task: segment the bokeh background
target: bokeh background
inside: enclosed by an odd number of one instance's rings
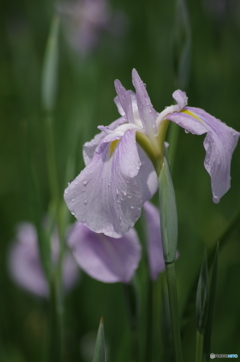
[[[72,149],[73,138],[78,140],[73,160],[76,165],[73,177],[83,168],[82,145],[97,133],[96,125],[107,125],[119,117],[113,100],[115,93],[113,83],[116,78],[120,79],[127,89],[133,89],[131,82],[131,69],[136,68],[145,83],[155,109],[160,111],[172,103],[171,95],[176,86],[172,49],[175,17],[175,1],[151,0],[143,2],[122,0],[106,1],[108,12],[103,20],[98,9],[93,29],[94,39],[83,40],[81,0],[73,6],[70,1],[59,4],[44,0],[10,0],[1,2],[0,37],[1,41],[0,58],[0,201],[0,279],[1,283],[0,312],[0,360],[10,362],[43,361],[46,354],[46,338],[48,326],[48,302],[35,297],[15,284],[10,278],[7,265],[7,257],[10,244],[15,236],[15,225],[21,221],[33,221],[33,207],[28,160],[30,156],[35,166],[43,211],[46,212],[50,195],[47,171],[47,157],[41,97],[41,82],[44,53],[53,15],[57,12],[60,17],[59,52],[59,64],[56,103],[54,113],[54,146],[56,150],[59,182],[62,194],[66,186],[66,173],[67,159]],[[180,257],[177,263],[177,276],[182,324],[182,336],[185,361],[193,361],[195,348],[195,314],[194,297],[191,292],[200,268],[204,246],[210,250],[227,227],[240,207],[240,144],[233,154],[231,173],[232,179],[231,188],[218,204],[213,204],[209,177],[203,166],[204,156],[203,137],[187,134],[180,129],[173,166],[173,180],[176,192],[179,218],[179,245]],[[240,132],[240,2],[227,0],[187,1],[191,34],[191,59],[188,84],[186,88],[190,106],[200,107]],[[104,315],[106,340],[108,347],[108,360],[117,362],[130,361],[130,332],[124,299],[123,286],[119,284],[107,285],[94,280],[82,272],[78,284],[65,298],[65,336],[67,348],[66,361],[91,361],[99,319]],[[240,228],[238,223],[220,252],[216,304],[213,327],[212,353],[240,353]],[[163,352],[168,332],[163,327],[155,339],[161,341],[153,359],[157,361]],[[162,288],[164,276],[160,276],[156,286]],[[166,352],[164,361],[171,360]],[[141,265],[138,272],[141,278],[141,269],[145,266]],[[144,320],[139,326],[144,330]]]

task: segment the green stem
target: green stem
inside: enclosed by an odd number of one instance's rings
[[[196,339],[196,362],[202,362],[203,358],[203,334],[198,331],[197,330]]]
[[[166,263],[166,272],[168,289],[170,310],[171,320],[172,334],[175,354],[175,358],[176,362],[183,362],[182,348],[181,343],[180,327],[179,312],[178,308],[177,289],[176,281],[175,266],[175,262],[171,262],[173,263]]]
[[[52,265],[52,268],[50,280],[50,295],[51,311],[50,322],[51,326],[50,331],[50,359],[52,355],[54,361],[62,361],[63,339],[62,340],[63,329],[63,325],[62,321],[63,317],[63,304],[62,281],[62,266],[64,254],[64,231],[61,214],[61,204],[59,196],[59,190],[58,175],[56,161],[53,131],[52,127],[53,120],[49,112],[45,120],[46,141],[47,155],[47,160],[49,179],[52,201],[52,214],[51,216],[53,220],[57,225],[59,241],[59,256],[57,266]],[[54,358],[52,353],[56,353],[56,357]]]
[[[54,362],[59,362],[63,361],[63,345],[62,341],[63,337],[62,318],[63,314],[62,312],[61,303],[59,303],[59,293],[57,279],[57,275],[52,275],[50,282],[50,323],[49,358],[49,362],[56,361]]]

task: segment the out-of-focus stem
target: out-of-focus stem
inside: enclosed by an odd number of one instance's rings
[[[196,339],[196,362],[202,362],[203,358],[203,334],[198,331],[197,330]]]
[[[166,271],[168,290],[169,299],[169,303],[171,319],[172,334],[175,354],[175,358],[176,362],[183,362],[182,348],[181,343],[180,327],[179,312],[178,306],[177,289],[176,281],[175,266],[175,262],[171,262],[173,263],[166,263]]]

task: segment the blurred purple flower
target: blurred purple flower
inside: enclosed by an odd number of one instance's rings
[[[65,24],[67,34],[70,42],[74,49],[84,56],[91,52],[97,45],[102,32],[105,30],[112,32],[116,36],[121,35],[126,25],[126,21],[125,16],[121,13],[112,13],[108,6],[108,0],[77,0],[58,4],[58,11],[62,18]]]
[[[81,268],[93,278],[108,283],[119,282],[128,283],[132,278],[138,266],[141,256],[141,246],[136,232],[134,228],[129,230],[122,238],[112,238],[105,235],[95,233],[79,222],[75,222],[68,237],[68,244],[72,250],[75,259]],[[146,216],[146,234],[148,254],[150,270],[150,275],[153,280],[157,279],[158,274],[165,269],[160,232],[160,223],[159,210],[149,202],[144,203],[144,209]]]
[[[200,135],[206,133],[204,144],[206,154],[204,165],[211,178],[213,200],[216,204],[230,187],[230,165],[233,152],[237,144],[240,134],[203,110],[198,108],[187,107],[187,95],[180,90],[174,92],[173,97],[177,104],[166,108],[161,113],[157,113],[153,108],[145,87],[136,70],[133,70],[132,78],[136,93],[126,90],[118,80],[115,81],[115,87],[118,95],[115,99],[121,117],[107,127],[101,126],[97,127],[103,132],[96,135],[92,141],[85,143],[83,150],[83,154],[86,167],[67,188],[64,195],[67,206],[75,217],[93,231],[117,238],[123,236],[128,230],[132,228],[140,216],[142,207],[146,200],[150,199],[156,191],[158,186],[157,168],[152,165],[163,157],[163,145],[167,126],[169,120],[174,122],[189,132]]]
[[[205,9],[207,13],[208,13],[218,20],[223,20],[234,8],[234,0],[203,0],[203,6]]]
[[[41,264],[38,246],[36,228],[30,223],[24,223],[19,224],[17,228],[17,235],[9,250],[8,263],[9,270],[12,277],[15,282],[22,287],[32,293],[42,297],[48,297],[49,293],[48,284],[43,271]],[[77,281],[79,275],[78,268],[70,253],[66,252],[63,264],[63,284],[66,291],[72,288]],[[59,250],[59,241],[56,233],[54,233],[51,240],[52,244],[52,252],[53,262],[57,262]]]

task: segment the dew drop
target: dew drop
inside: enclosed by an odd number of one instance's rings
[[[141,209],[141,207],[136,208],[140,211]]]
[[[134,206],[131,206],[131,209],[134,209]]]
[[[86,186],[88,181],[86,179],[83,183],[83,186]]]
[[[78,181],[75,181],[74,184],[77,185],[78,183]]]
[[[189,131],[185,129],[185,133],[188,134],[189,132]]]
[[[118,189],[116,189],[116,193],[118,196],[119,193]]]
[[[132,196],[130,195],[128,195],[129,200]]]
[[[71,213],[74,217],[75,213],[75,212],[71,212]]]
[[[125,192],[122,193],[126,196],[128,194]]]
[[[68,183],[68,187],[72,182],[73,180],[70,180]]]
[[[86,219],[83,219],[82,221],[83,223],[86,222]]]
[[[73,202],[76,200],[73,198],[72,201]]]
[[[87,205],[87,200],[84,200],[84,204]]]
[[[68,192],[67,188],[66,190],[65,188],[64,194],[67,194]]]

